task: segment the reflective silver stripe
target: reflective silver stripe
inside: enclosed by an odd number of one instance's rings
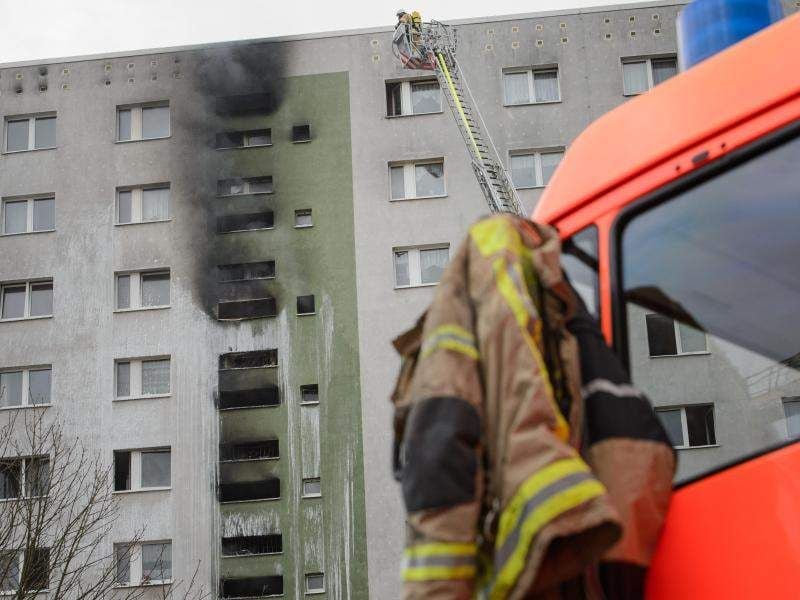
[[[619,397],[642,397],[642,393],[634,386],[627,384],[616,384],[606,379],[600,379],[598,378],[585,385],[582,389],[582,396],[584,399],[597,392],[604,392]]]
[[[512,265],[513,264],[509,264],[506,269],[507,273],[516,286],[519,298],[524,306],[529,316],[532,320],[538,319],[538,312],[531,299],[530,294],[524,282],[519,279],[519,275]]]
[[[437,566],[453,567],[464,566],[471,566],[475,565],[476,560],[475,556],[453,556],[455,555],[445,556],[440,555],[438,556],[411,557],[405,557],[404,562],[404,568],[426,567]]]

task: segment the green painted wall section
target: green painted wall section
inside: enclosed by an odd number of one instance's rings
[[[221,504],[221,535],[282,531],[283,551],[280,555],[220,558],[219,577],[242,577],[284,574],[284,597],[303,597],[306,573],[324,572],[326,593],[315,598],[367,598],[367,579],[355,267],[349,93],[347,72],[286,78],[282,105],[270,116],[251,115],[225,119],[221,124],[228,130],[271,128],[273,145],[267,148],[219,150],[220,178],[273,175],[275,192],[268,196],[216,199],[218,213],[245,213],[268,208],[275,211],[275,229],[216,236],[218,262],[276,259],[276,279],[264,285],[278,300],[278,317],[224,325],[260,333],[266,329],[278,331],[273,347],[278,348],[278,367],[261,375],[281,387],[281,406],[220,412],[220,441],[225,443],[277,436],[280,440],[280,459],[221,465],[221,480],[252,481],[271,473],[281,478],[281,499]],[[300,385],[319,384],[320,405],[300,405]],[[302,477],[321,477],[322,497],[302,498]],[[296,316],[296,296],[314,294],[317,314]],[[311,125],[311,142],[291,143],[292,124]],[[294,228],[294,210],[312,209],[313,228]]]

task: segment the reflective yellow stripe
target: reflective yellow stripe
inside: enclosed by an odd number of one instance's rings
[[[431,354],[438,349],[446,349],[458,352],[467,356],[472,359],[477,360],[479,356],[474,337],[469,331],[455,324],[446,324],[435,328],[425,339],[422,346],[421,357],[424,358]]]
[[[415,567],[403,569],[402,578],[405,581],[423,581],[442,580],[465,579],[471,579],[475,577],[476,568],[473,566],[447,567]]]
[[[436,543],[418,544],[404,549],[404,565],[402,571],[402,580],[407,581],[426,581],[437,580],[470,579],[476,576],[475,560],[477,553],[477,548],[475,544],[467,543],[457,543],[435,542]]]
[[[404,550],[404,556],[409,557],[451,556],[475,556],[477,553],[477,548],[475,544],[465,543],[430,543],[426,544],[420,544],[409,547]]]
[[[487,258],[500,251],[508,251],[517,256],[522,256],[524,247],[520,234],[510,223],[509,219],[503,215],[482,220],[470,227],[470,234],[482,255]]]

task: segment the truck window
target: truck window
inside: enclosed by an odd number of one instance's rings
[[[800,138],[793,138],[632,217],[623,228],[620,241],[622,286],[625,309],[629,363],[634,382],[649,395],[679,454],[678,481],[686,480],[800,436],[800,193]]]
[[[592,225],[581,230],[565,241],[562,246],[562,266],[572,284],[585,303],[589,312],[596,317],[599,316],[599,286],[598,263],[598,235],[597,228]]]

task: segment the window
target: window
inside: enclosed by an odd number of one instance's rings
[[[302,209],[300,210],[295,210],[295,228],[305,228],[313,226],[312,215],[312,209]]]
[[[800,437],[800,397],[795,396],[793,397],[783,398],[783,407],[786,423],[788,438],[793,438]]]
[[[217,316],[218,320],[242,320],[262,318],[271,318],[277,316],[277,303],[275,297],[264,297],[244,300],[220,300],[217,305]]]
[[[253,442],[246,442],[226,444],[220,444],[220,462],[230,462],[260,460],[276,459],[279,458],[279,439],[270,439],[268,440]]]
[[[133,141],[165,138],[171,135],[169,102],[160,102],[131,106],[117,107],[117,141]]]
[[[677,58],[673,57],[658,58],[623,59],[622,65],[623,69],[623,79],[624,95],[635,95],[645,92],[653,87],[677,74]]]
[[[6,117],[6,140],[5,149],[6,153],[43,149],[56,148],[56,114],[43,114],[25,117]]]
[[[656,413],[664,426],[672,443],[675,448],[685,448],[709,446],[716,445],[716,440],[714,426],[714,408],[712,404],[693,405],[676,408],[657,408]]]
[[[271,279],[275,278],[275,261],[272,260],[258,262],[242,263],[223,265],[218,265],[219,275],[218,281],[222,283],[257,280],[264,279]]]
[[[54,197],[49,197],[39,197],[4,199],[2,205],[2,235],[8,235],[24,233],[55,231],[55,210]]]
[[[172,582],[172,560],[171,541],[155,541],[132,544],[115,544],[114,548],[116,568],[115,577],[116,584],[120,586],[156,585]]]
[[[216,134],[216,149],[227,149],[272,146],[271,129],[256,129],[254,130],[236,131],[220,133]]]
[[[305,574],[305,580],[306,594],[311,594],[324,593],[325,590],[324,585],[324,575],[321,573],[315,573],[311,574]]]
[[[428,114],[442,112],[441,90],[436,79],[426,79],[414,81],[386,82],[387,116],[392,117],[396,116]]]
[[[436,197],[445,196],[445,186],[442,159],[433,161],[423,161],[400,164],[393,164],[389,165],[390,183],[390,197],[393,200]]]
[[[25,589],[22,593],[22,597],[28,597],[27,593],[35,590],[39,592],[46,591],[49,586],[49,574],[50,552],[49,548],[33,548],[24,550],[6,550],[0,551],[0,595],[10,595],[20,589],[20,583],[24,582]]]
[[[271,575],[273,576],[254,577],[230,579],[222,579],[220,587],[220,595],[222,599],[245,598],[255,598],[275,596],[282,596],[284,591],[283,580],[283,575]]]
[[[34,498],[48,495],[50,483],[49,476],[49,459],[46,455],[20,458],[8,458],[0,459],[0,500],[9,500],[23,498]]]
[[[305,295],[297,297],[297,305],[296,307],[298,315],[310,315],[315,314],[315,299],[314,295]]]
[[[302,484],[303,486],[303,497],[321,497],[321,482],[320,478],[308,478],[303,480]]]
[[[438,283],[449,259],[449,245],[442,246],[428,247],[395,248],[393,251],[394,255],[395,287],[413,287]]]
[[[154,184],[149,186],[117,188],[116,221],[118,225],[170,220],[170,184]]]
[[[7,320],[46,317],[53,316],[53,280],[40,280],[5,284],[0,287],[0,319]]]
[[[523,153],[515,153],[510,156],[510,168],[513,184],[518,189],[546,186],[564,155],[564,150],[554,150],[550,151],[538,151]]]
[[[310,125],[306,124],[299,125],[294,125],[292,129],[292,143],[305,142],[309,142],[311,139],[310,129]]]
[[[41,406],[51,404],[51,366],[0,371],[0,408],[8,408],[28,406]]]
[[[654,313],[646,315],[646,323],[649,351],[652,357],[681,355],[686,354],[702,354],[707,353],[707,345],[705,333],[685,324],[660,314]]]
[[[275,533],[271,534],[234,537],[222,537],[222,557],[245,556],[273,554],[278,554],[282,552],[282,533]]]
[[[273,368],[278,366],[278,349],[269,349],[267,350],[261,350],[245,352],[234,352],[221,355],[219,361],[219,370],[241,369],[264,368]]]
[[[239,214],[219,216],[217,219],[217,233],[232,233],[257,230],[274,229],[274,214],[271,210],[264,212]]]
[[[273,176],[260,176],[262,177],[240,178],[227,179],[218,181],[217,192],[218,196],[231,196],[257,194],[268,194],[273,193]]]
[[[505,99],[505,105],[517,105],[538,103],[557,102],[561,101],[558,73],[558,67],[536,67],[529,69],[516,69],[503,72]]]
[[[218,493],[220,502],[245,502],[255,500],[276,500],[281,498],[281,492],[280,479],[276,477],[269,477],[260,481],[254,481],[230,483],[220,483]]]
[[[137,491],[153,489],[165,489],[171,487],[171,448],[156,448],[154,449],[130,450],[114,450],[114,491]]]
[[[278,349],[269,349],[246,352],[234,352],[221,355],[219,361],[219,389],[218,406],[219,410],[244,409],[280,406],[280,396],[275,375],[272,369],[278,366]]]
[[[301,396],[301,404],[319,404],[319,393],[318,384],[309,384],[300,386]]]
[[[170,394],[170,357],[162,358],[134,359],[119,360],[115,362],[115,398],[120,400],[153,396],[162,397]]]
[[[170,306],[170,271],[146,271],[142,272],[135,272],[117,273],[116,278],[116,310],[121,311],[157,308],[164,308]]]

